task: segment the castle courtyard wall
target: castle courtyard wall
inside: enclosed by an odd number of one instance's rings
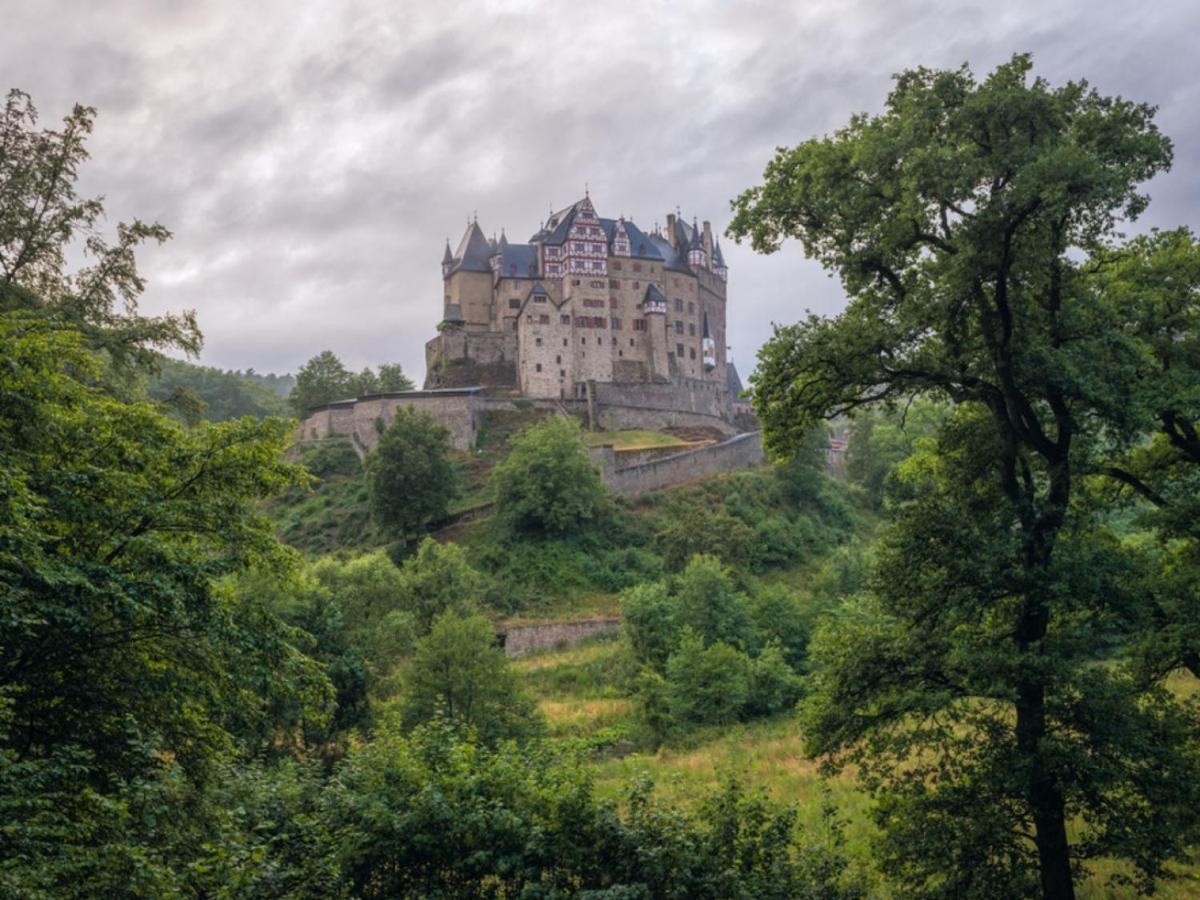
[[[379,394],[333,404],[311,411],[298,428],[298,440],[320,440],[335,436],[348,437],[360,451],[367,452],[377,444],[379,436],[375,421],[382,419],[385,425],[390,423],[399,408],[404,407],[429,415],[449,431],[452,444],[456,449],[467,451],[474,447],[480,423],[482,406],[479,388],[457,389]]]

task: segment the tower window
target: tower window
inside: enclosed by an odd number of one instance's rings
[[[520,299],[515,297],[509,299],[509,308],[514,309],[519,309],[521,305]]]
[[[543,341],[541,337],[537,337],[535,340],[535,345],[538,346],[542,346]]]
[[[676,344],[676,357],[682,358],[684,353],[684,349],[683,344]]]
[[[535,371],[540,373],[542,370],[542,364],[538,362],[535,366]]]

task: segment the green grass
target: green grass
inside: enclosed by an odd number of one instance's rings
[[[584,437],[586,443],[592,447],[610,444],[617,450],[640,450],[675,447],[684,448],[692,444],[673,435],[655,431],[643,430],[622,430],[620,431],[585,432]]]

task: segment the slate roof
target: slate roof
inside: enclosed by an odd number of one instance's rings
[[[450,249],[448,238],[445,245],[445,247],[442,262],[444,264],[448,263],[453,264],[454,259]]]
[[[490,259],[492,254],[489,242],[485,237],[477,222],[472,222],[467,228],[453,257],[452,272],[460,270],[480,272],[491,272]]]
[[[537,248],[530,244],[508,244],[502,239],[501,243],[499,276],[506,278],[538,278],[537,257]]]
[[[650,240],[659,252],[660,256],[664,261],[664,269],[691,274],[691,270],[686,263],[686,254],[677,253],[675,249],[666,238],[656,234],[650,236]]]
[[[714,240],[713,261],[714,268],[717,267],[725,267],[726,265],[720,247],[719,238]]]
[[[622,220],[630,245],[631,257],[658,260],[664,259],[649,237],[629,219]],[[601,218],[600,223],[606,235],[611,253],[612,243],[616,232],[617,220]]]
[[[726,365],[727,375],[727,385],[733,396],[736,400],[740,396],[744,388],[738,372],[732,360],[729,360]]]
[[[651,301],[665,304],[668,300],[652,282],[647,288],[644,297],[644,301]]]

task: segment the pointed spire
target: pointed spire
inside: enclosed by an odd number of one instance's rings
[[[693,217],[692,236],[689,249],[692,250],[699,250],[703,251],[703,244],[702,235],[698,227],[697,219]]]
[[[707,339],[711,339],[711,335],[706,311],[703,316],[702,338]]]
[[[447,237],[442,261],[445,265],[453,262],[453,255],[452,255],[449,243],[449,238]]]

